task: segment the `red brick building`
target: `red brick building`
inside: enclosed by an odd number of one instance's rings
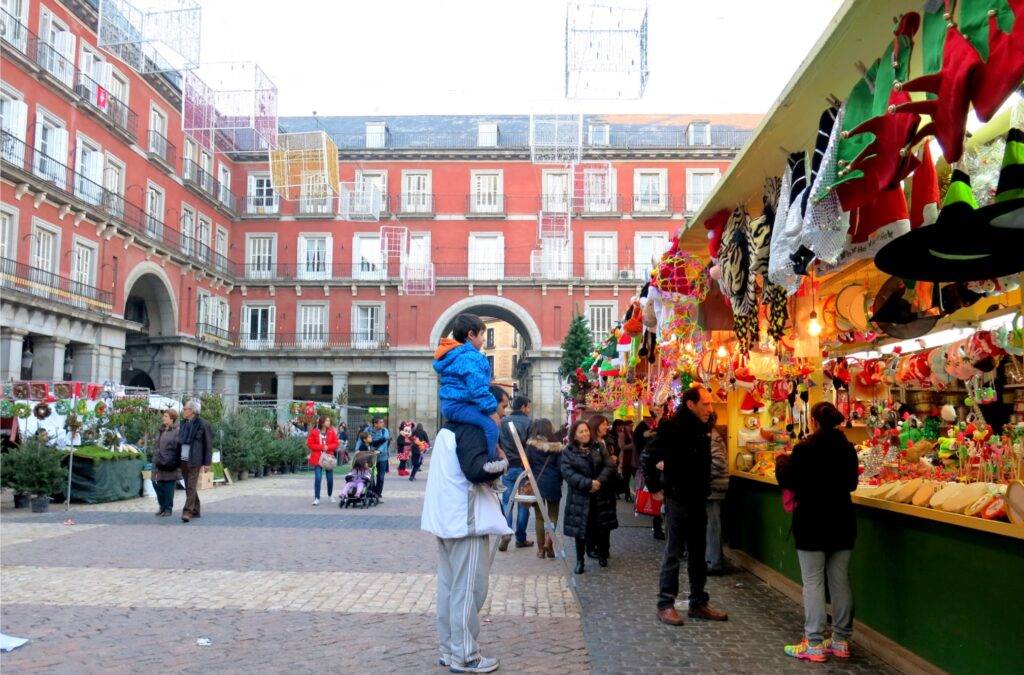
[[[177,74],[142,76],[96,47],[96,4],[87,0],[5,0],[2,23],[2,200],[0,378],[111,380],[174,392],[220,391],[230,396],[332,399],[344,389],[351,405],[386,407],[392,418],[437,418],[431,350],[458,312],[470,311],[510,322],[522,337],[518,379],[542,415],[558,411],[557,350],[573,312],[584,312],[599,335],[609,329],[646,277],[651,262],[725,168],[758,119],[749,115],[584,116],[583,167],[598,167],[585,179],[581,169],[531,163],[526,116],[452,116],[280,118],[280,132],[325,129],[338,144],[341,182],[381,198],[345,202],[333,193],[284,202],[271,189],[266,155],[209,153],[181,131],[181,81]],[[433,293],[419,294],[403,280],[403,264],[381,253],[381,226],[407,228],[406,266],[433,265]],[[540,238],[539,219],[572,224],[569,239]]]

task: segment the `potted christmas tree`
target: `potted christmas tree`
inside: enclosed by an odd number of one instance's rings
[[[0,461],[0,481],[16,493],[31,495],[31,510],[36,513],[46,512],[52,495],[61,491],[66,474],[60,464],[61,454],[37,439],[27,439],[18,447],[5,454]]]

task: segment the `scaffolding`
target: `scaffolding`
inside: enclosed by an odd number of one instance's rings
[[[276,86],[259,66],[252,62],[205,63],[200,70],[186,73],[184,77],[182,103],[182,129],[206,147],[216,152],[264,152],[276,148],[278,140],[278,91]]]
[[[572,183],[572,211],[576,213],[609,213],[616,210],[615,206],[614,179],[610,162],[582,162],[571,167]]]
[[[380,187],[374,183],[359,181],[346,181],[339,184],[339,200],[341,217],[345,220],[366,220],[379,221],[384,210],[384,198]]]
[[[380,226],[380,233],[381,260],[387,265],[392,261],[396,261],[403,272],[409,250],[409,231],[407,227],[399,226]]]
[[[572,99],[637,99],[643,97],[649,74],[647,57],[648,0],[568,0],[567,5],[565,33],[565,97]]]
[[[403,292],[407,295],[434,295],[436,285],[434,263],[422,263],[418,264],[408,264],[403,267]]]
[[[278,147],[269,152],[272,185],[275,191],[282,199],[294,201],[335,194],[339,184],[338,151],[334,142],[324,131],[313,131],[278,135]]]
[[[201,9],[199,4],[192,0],[100,0],[99,5],[97,39],[98,47],[108,52],[141,74],[188,71],[199,65]]]
[[[538,240],[544,241],[550,239],[568,241],[571,237],[571,214],[567,213],[555,213],[544,211],[540,211],[538,215]]]
[[[531,112],[529,120],[529,138],[532,163],[574,165],[580,162],[582,151],[583,127],[583,115],[578,112]]]

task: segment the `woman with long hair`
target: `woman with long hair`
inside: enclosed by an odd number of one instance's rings
[[[530,468],[540,494],[538,502],[534,504],[535,528],[539,558],[555,558],[554,544],[551,536],[547,533],[541,509],[543,500],[548,518],[553,526],[557,525],[561,494],[562,476],[560,466],[560,457],[564,447],[557,437],[552,422],[548,419],[541,418],[533,421],[530,426],[525,449]]]
[[[858,460],[854,447],[839,428],[845,419],[833,404],[825,401],[813,405],[810,415],[813,433],[795,447],[791,455],[779,457],[775,473],[781,488],[792,491],[794,500],[792,527],[802,576],[805,617],[804,636],[802,642],[784,647],[787,654],[802,660],[825,662],[829,655],[839,658],[850,657],[849,645],[853,624],[853,601],[848,572],[850,558],[856,535],[856,521],[850,493],[856,489],[858,482]],[[827,619],[825,596],[826,578],[832,606],[832,633],[830,639],[825,637]]]
[[[320,499],[322,475],[326,472],[327,488],[327,494],[332,503],[336,501],[333,495],[333,469],[324,470],[320,463],[322,454],[327,453],[333,456],[339,445],[337,433],[331,424],[330,419],[326,416],[320,416],[317,420],[316,426],[310,431],[307,437],[307,446],[310,450],[309,465],[314,467],[314,499],[312,503],[315,506],[319,504]]]
[[[602,454],[606,463],[613,468],[607,480],[602,481],[602,486],[597,496],[599,511],[602,515],[592,546],[592,550],[588,551],[590,557],[606,561],[610,556],[610,531],[618,527],[616,508],[618,476],[618,451],[616,440],[610,432],[612,428],[609,421],[604,415],[594,414],[587,419],[591,435]]]
[[[563,522],[564,535],[575,538],[577,564],[574,572],[581,575],[585,570],[585,557],[588,541],[597,541],[603,515],[598,500],[598,493],[610,479],[615,469],[597,445],[593,443],[591,431],[585,420],[578,420],[569,429],[569,442],[559,459],[561,472],[569,488]],[[607,558],[599,558],[601,566],[607,566]]]
[[[611,425],[610,437],[615,440],[615,445],[618,451],[619,463],[617,491],[623,495],[626,502],[632,502],[632,496],[630,490],[630,480],[636,469],[632,425],[627,420],[615,420]]]

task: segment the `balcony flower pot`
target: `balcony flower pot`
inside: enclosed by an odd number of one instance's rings
[[[41,496],[33,496],[30,501],[31,505],[31,511],[34,513],[44,513],[48,511],[48,507],[51,500],[50,496],[46,495]]]
[[[14,494],[14,508],[25,508],[29,507],[30,501],[30,496],[27,494]]]

